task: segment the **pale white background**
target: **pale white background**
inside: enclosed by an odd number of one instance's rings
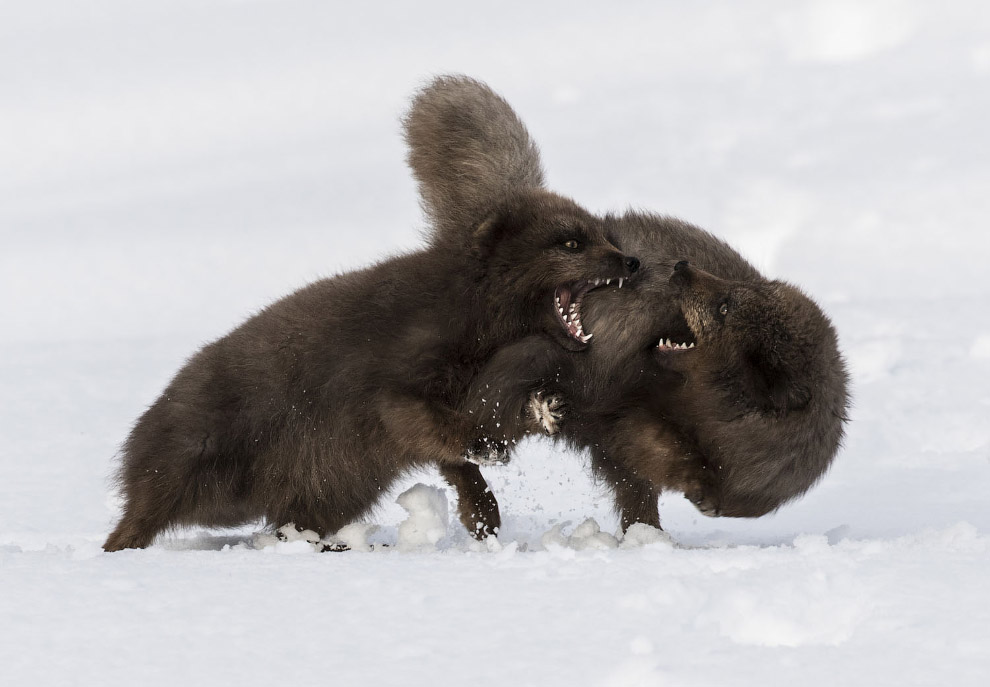
[[[877,1],[555,3],[180,1],[1,2],[0,15],[0,679],[3,684],[219,684],[516,685],[981,684],[989,671],[990,468],[990,236],[990,9],[982,2]],[[251,549],[252,527],[234,533],[179,532],[149,550],[105,556],[98,550],[118,511],[107,481],[128,428],[188,355],[272,300],[306,283],[419,245],[423,226],[397,123],[412,92],[434,74],[459,71],[486,80],[512,102],[542,147],[550,185],[597,212],[635,207],[674,214],[723,235],[768,274],[801,284],[832,315],[850,366],[855,399],[846,445],[825,481],[805,498],[760,521],[705,520],[677,494],[662,499],[664,524],[677,543],[598,552],[541,545],[541,534],[563,521],[565,534],[590,516],[608,533],[617,527],[606,495],[588,478],[584,459],[537,441],[526,445],[511,466],[487,471],[506,517],[501,553],[473,552],[455,522],[434,553],[290,554],[298,547]],[[375,514],[376,542],[394,543],[405,512],[391,501],[412,482],[441,483],[426,472],[398,485]]]

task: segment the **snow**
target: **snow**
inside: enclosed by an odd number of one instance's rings
[[[674,3],[502,4],[477,16],[457,2],[338,5],[317,0],[45,1],[5,4],[0,30],[0,551],[0,684],[205,685],[223,684],[502,685],[982,685],[990,671],[990,501],[990,231],[990,41],[990,9],[975,0],[936,4],[916,0]],[[759,520],[707,519],[676,493],[661,498],[664,533],[636,527],[620,539],[607,494],[587,475],[586,460],[538,438],[523,444],[509,465],[483,469],[504,514],[498,541],[474,542],[453,516],[453,496],[433,470],[407,476],[369,517],[327,539],[352,551],[317,553],[305,539],[266,541],[256,526],[229,531],[178,530],[146,550],[105,555],[99,548],[121,507],[109,488],[115,453],[132,423],[190,354],[272,300],[314,279],[417,246],[423,227],[397,121],[411,92],[432,75],[451,70],[486,79],[514,105],[542,147],[550,185],[597,212],[636,207],[682,216],[723,236],[769,274],[801,285],[832,315],[853,375],[854,406],[846,444],[826,479],[803,499]]]
[[[447,534],[448,522],[448,510],[445,490],[423,484],[417,484],[400,495],[395,501],[407,511],[409,517],[398,526],[398,546],[402,551],[430,550],[435,549],[438,542]]]

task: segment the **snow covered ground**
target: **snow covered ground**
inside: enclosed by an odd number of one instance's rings
[[[983,685],[990,671],[990,306],[990,9],[982,2],[805,0],[785,2],[498,3],[477,11],[463,2],[353,4],[222,0],[42,2],[0,2],[0,684],[479,685]],[[417,245],[422,226],[397,124],[411,91],[432,75],[452,70],[485,79],[509,98],[541,144],[551,185],[598,212],[639,206],[680,216],[724,235],[769,274],[801,284],[833,315],[853,374],[855,401],[846,445],[825,481],[798,503],[756,521],[707,520],[678,495],[663,498],[661,514],[674,543],[640,532],[615,549],[609,500],[587,475],[584,458],[533,440],[507,467],[486,470],[506,518],[499,546],[473,546],[452,517],[444,535],[442,505],[454,495],[416,488],[405,500],[411,516],[393,500],[416,483],[443,487],[436,473],[413,474],[386,498],[372,520],[378,529],[351,533],[374,550],[317,554],[304,541],[261,546],[253,527],[234,532],[181,531],[148,550],[106,555],[99,548],[118,511],[107,484],[116,449],[137,417],[189,354],[268,302],[307,282]]]

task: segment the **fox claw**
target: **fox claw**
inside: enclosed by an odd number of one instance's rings
[[[554,394],[546,395],[541,390],[531,396],[528,406],[530,414],[535,423],[550,437],[560,432],[560,424],[565,415],[565,404],[562,397]]]

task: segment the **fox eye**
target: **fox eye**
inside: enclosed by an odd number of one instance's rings
[[[724,317],[728,313],[729,307],[727,303],[723,302],[720,306],[719,309],[719,314]]]
[[[569,250],[578,250],[581,246],[580,242],[574,239],[564,241],[563,246]]]

